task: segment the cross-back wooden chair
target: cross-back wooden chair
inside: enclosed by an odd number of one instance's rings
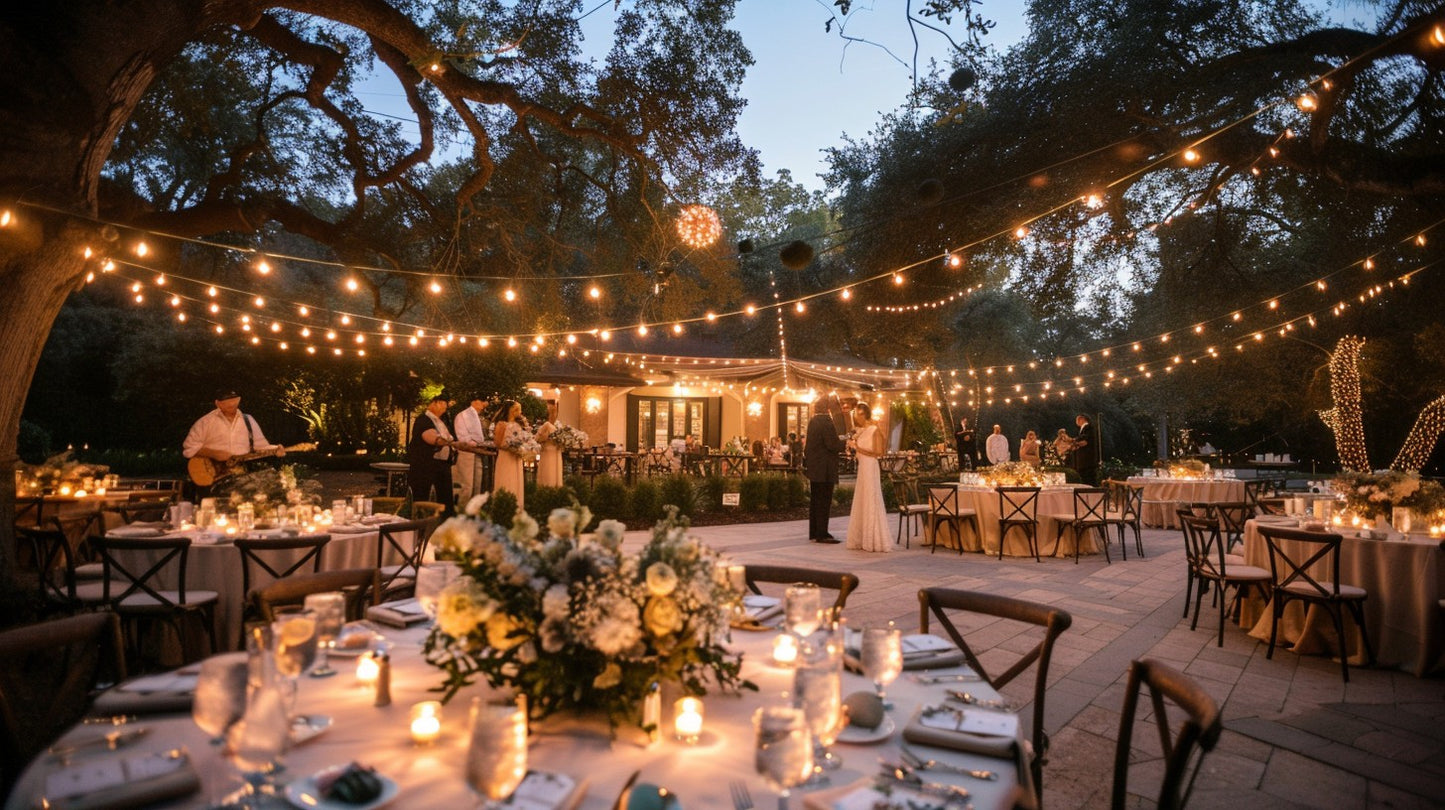
[[[1190,549],[1189,557],[1193,565],[1194,580],[1197,586],[1191,631],[1196,629],[1205,588],[1210,585],[1216,587],[1215,600],[1219,609],[1217,646],[1222,647],[1226,611],[1234,613],[1242,600],[1252,588],[1257,589],[1262,597],[1267,597],[1272,576],[1270,571],[1242,563],[1231,565],[1223,530],[1217,520],[1186,514],[1181,510],[1179,517]],[[1230,587],[1235,589],[1233,601],[1226,598]]]
[[[288,537],[237,540],[235,546],[240,553],[242,565],[242,592],[248,606],[243,616],[242,637],[239,641],[244,642],[245,620],[259,618],[249,598],[253,591],[268,582],[290,577],[308,567],[313,574],[320,571],[322,552],[331,539],[329,533]]]
[[[219,597],[216,591],[188,589],[186,583],[187,564],[191,540],[187,538],[132,538],[98,537],[91,540],[102,559],[104,570],[102,585],[103,600],[119,614],[134,660],[139,660],[141,628],[150,621],[158,621],[173,629],[184,657],[188,662],[201,656],[191,656],[182,622],[188,619],[200,620],[209,644],[209,652],[215,652],[215,610]],[[166,588],[158,580],[174,565],[176,588]]]
[[[1074,560],[1078,565],[1082,545],[1086,532],[1093,531],[1098,538],[1107,562],[1112,563],[1108,547],[1107,514],[1108,489],[1099,487],[1082,487],[1072,490],[1072,512],[1049,515],[1054,520],[1056,529],[1053,556],[1057,556],[1064,532],[1071,529],[1074,539]],[[1127,548],[1121,540],[1121,551],[1127,561]]]
[[[1307,531],[1260,524],[1259,531],[1268,545],[1273,584],[1271,630],[1267,658],[1272,658],[1280,619],[1289,601],[1301,601],[1309,605],[1319,605],[1329,614],[1338,640],[1343,682],[1349,683],[1349,658],[1343,622],[1343,611],[1348,610],[1360,631],[1370,665],[1374,664],[1375,656],[1364,619],[1364,603],[1369,595],[1365,589],[1340,582],[1340,553],[1343,537],[1336,533]],[[1310,571],[1317,564],[1326,566],[1329,573],[1327,578]]]
[[[428,541],[438,522],[436,516],[405,521],[382,524],[379,528],[377,541],[375,563],[380,572],[380,598],[384,601],[394,596],[398,596],[415,585],[416,572],[421,566]],[[390,564],[386,562],[389,554],[400,556],[401,563]]]
[[[789,566],[747,564],[745,568],[745,585],[753,594],[762,594],[758,583],[770,583],[786,585],[802,582],[837,591],[837,596],[831,608],[831,615],[836,618],[843,611],[849,596],[857,587],[859,583],[858,577],[850,573]]]
[[[1041,487],[997,487],[1000,504],[999,519],[1000,531],[998,557],[1001,561],[1009,530],[1020,527],[1025,533],[1036,562],[1040,562],[1037,533],[1038,529],[1037,510]]]
[[[949,527],[957,543],[957,547],[960,554],[964,553],[963,529],[965,522],[971,526],[975,536],[981,544],[981,536],[976,510],[962,507],[960,501],[960,494],[956,486],[949,484],[928,486],[928,525],[932,551],[936,551],[939,544],[939,528],[943,526]]]
[[[996,691],[1036,664],[1034,682],[1030,739],[1034,752],[1031,766],[1038,804],[1042,804],[1043,787],[1042,769],[1047,760],[1049,738],[1044,729],[1044,719],[1047,679],[1052,652],[1057,638],[1072,625],[1072,617],[1068,612],[1052,606],[994,594],[936,587],[919,590],[921,633],[929,633],[930,613],[941,624],[948,636],[963,653],[970,668]],[[1041,636],[1036,644],[1014,660],[1012,664],[998,674],[991,674],[957,628],[947,611],[970,613],[1034,625],[1042,628]]]
[[[1110,492],[1110,502],[1106,516],[1106,523],[1117,527],[1121,549],[1125,541],[1125,528],[1132,529],[1135,540],[1136,551],[1141,559],[1145,556],[1142,539],[1143,486],[1130,484],[1126,481],[1109,480],[1104,483]]]
[[[276,608],[304,604],[306,595],[339,591],[346,596],[346,619],[350,621],[364,619],[366,608],[379,603],[381,591],[379,570],[374,568],[358,568],[296,574],[266,584],[251,594],[250,601],[255,607],[259,618],[269,623],[275,620]]]
[[[1153,720],[1157,728],[1165,764],[1164,775],[1156,801],[1158,810],[1181,810],[1186,806],[1205,754],[1214,748],[1222,733],[1222,719],[1216,703],[1203,688],[1191,679],[1162,663],[1146,659],[1131,662],[1116,746],[1111,804],[1112,810],[1123,810],[1129,805],[1127,787],[1129,766],[1132,758],[1132,736],[1138,712],[1138,700],[1141,688],[1147,686],[1151,702]],[[1170,730],[1170,714],[1165,699],[1186,713],[1176,733]]]
[[[929,503],[921,502],[918,495],[917,479],[906,476],[890,476],[890,482],[898,508],[899,516],[895,545],[904,544],[906,548],[911,548],[911,537],[919,533],[923,519],[930,511]],[[907,524],[909,532],[905,535],[905,524]]]

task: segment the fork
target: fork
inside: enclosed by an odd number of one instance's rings
[[[992,781],[997,779],[997,775],[994,771],[970,769],[948,763],[922,757],[904,745],[900,750],[900,755],[905,764],[914,769],[923,771],[934,770],[961,775],[965,775],[978,779]]]
[[[740,780],[735,780],[730,782],[729,787],[731,796],[735,810],[752,810],[754,806],[750,793],[745,783]]]

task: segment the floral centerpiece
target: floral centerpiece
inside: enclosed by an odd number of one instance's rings
[[[1204,477],[1209,466],[1204,462],[1196,459],[1178,459],[1166,461],[1162,460],[1154,462],[1154,467],[1164,473],[1170,478],[1179,479],[1198,479]]]
[[[992,486],[1043,486],[1046,480],[1043,472],[1027,462],[1015,462],[1011,461],[996,464],[982,469],[980,474],[984,482]]]
[[[589,439],[588,434],[578,428],[558,422],[554,431],[550,435],[548,439],[564,450],[582,450],[589,446]]]
[[[84,479],[105,476],[109,471],[109,466],[85,463],[74,459],[70,450],[51,456],[39,465],[18,465],[16,471],[17,495],[43,494],[60,491],[61,487],[80,488]]]
[[[232,507],[251,502],[262,512],[282,505],[321,504],[323,487],[318,480],[303,477],[296,465],[283,465],[278,468],[265,467],[218,480],[211,491],[218,497],[229,497]]]
[[[1332,480],[1332,488],[1343,497],[1348,511],[1365,519],[1373,519],[1389,515],[1394,507],[1405,507],[1423,515],[1432,515],[1445,508],[1445,488],[1435,481],[1421,479],[1416,472],[1389,471],[1381,473],[1366,473],[1346,472]]]
[[[736,436],[729,439],[722,450],[723,453],[734,455],[749,455],[752,453],[751,444],[745,436]]]
[[[520,456],[534,456],[541,452],[541,446],[531,431],[517,423],[509,423],[505,435],[504,449]]]
[[[587,508],[553,510],[544,537],[529,515],[518,513],[509,532],[478,515],[486,496],[476,496],[462,514],[441,524],[431,538],[438,559],[458,562],[462,573],[440,595],[436,625],[425,645],[427,660],[445,672],[444,701],[479,676],[493,687],[511,689],[526,696],[530,716],[541,719],[558,711],[601,708],[614,727],[626,722],[639,722],[642,700],[656,683],[675,682],[690,694],[704,695],[710,683],[724,689],[757,688],[740,678],[741,657],[722,648],[715,636],[727,626],[729,605],[739,600],[714,552],[687,535],[687,523],[671,509],[638,554],[622,552],[623,524],[602,520],[592,541],[577,537],[577,529],[592,520]]]

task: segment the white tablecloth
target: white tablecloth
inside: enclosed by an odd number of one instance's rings
[[[1340,549],[1340,582],[1364,588],[1369,594],[1364,606],[1365,621],[1379,666],[1400,668],[1421,677],[1445,669],[1445,622],[1438,601],[1445,593],[1445,556],[1437,539],[1419,535],[1392,535],[1391,540],[1368,540],[1346,535]],[[1278,641],[1294,644],[1294,651],[1303,654],[1337,653],[1333,627],[1325,611],[1293,601],[1286,606],[1278,632]],[[1268,545],[1259,533],[1256,519],[1247,522],[1243,550],[1248,564],[1269,569]],[[1271,621],[1269,607],[1255,596],[1241,618],[1253,637],[1268,641]],[[1351,651],[1350,664],[1364,665],[1366,659],[1356,625],[1345,610],[1346,644]],[[1329,577],[1328,565],[1322,562],[1311,569],[1312,576]],[[1280,520],[1280,524],[1293,527],[1296,522]]]
[[[1143,505],[1142,518],[1144,525],[1155,528],[1179,528],[1176,510],[1182,504],[1197,502],[1244,502],[1246,498],[1244,481],[1235,479],[1202,480],[1158,478],[1137,476],[1127,479],[1129,484],[1143,487]]]
[[[982,545],[966,528],[964,532],[964,549],[997,555],[1000,541],[1000,498],[996,488],[958,484],[960,508],[976,510],[982,535]],[[1074,514],[1073,486],[1042,488],[1037,501],[1037,536],[1040,555],[1048,555],[1055,552],[1056,523],[1049,514]],[[1032,556],[1024,528],[1014,528],[1009,531],[1003,554],[1009,556]],[[1075,540],[1073,530],[1066,528],[1058,544],[1057,553],[1061,556],[1073,556]],[[1094,554],[1099,552],[1093,531],[1085,535],[1081,554]]]
[[[628,777],[640,768],[639,782],[665,786],[676,794],[686,810],[732,810],[728,781],[744,780],[758,808],[773,807],[774,798],[753,767],[754,734],[750,716],[758,706],[783,703],[782,693],[791,687],[791,672],[764,664],[774,634],[734,632],[735,645],[745,653],[744,674],[762,690],[740,696],[706,696],[704,733],[698,745],[688,746],[666,737],[651,749],[643,746],[641,732],[622,728],[613,742],[604,722],[542,722],[532,735],[528,767],[587,779],[590,787],[579,807],[589,810],[608,810]],[[437,698],[428,689],[442,682],[441,674],[419,658],[424,628],[387,632],[393,642],[392,706],[374,708],[370,691],[356,688],[345,658],[333,662],[343,673],[327,680],[302,677],[297,705],[299,713],[330,715],[335,724],[316,738],[286,753],[284,779],[294,778],[353,760],[368,764],[400,785],[400,794],[390,807],[473,807],[477,802],[464,780],[469,699],[490,692],[483,686],[471,686],[444,708],[441,739],[434,746],[417,748],[408,739],[408,713],[412,703]],[[902,727],[920,702],[941,703],[946,688],[964,688],[987,699],[997,695],[980,682],[920,686],[906,673],[887,690],[896,707],[888,714],[899,728],[887,741],[871,745],[835,745],[844,767],[830,775],[834,788],[877,774],[879,757],[897,761]],[[204,784],[201,794],[163,804],[159,808],[200,808],[227,788],[232,770],[187,716],[141,718],[151,733],[120,751],[125,754],[184,746],[193,758]],[[1009,807],[1008,796],[1018,782],[1012,760],[920,747],[931,758],[999,772],[994,782],[930,773],[930,779],[966,784],[978,809]],[[47,764],[30,767],[6,804],[7,810],[28,810],[42,785]],[[843,694],[872,688],[861,676],[844,673]],[[671,728],[672,706],[665,700],[663,726]],[[792,807],[801,809],[806,793],[795,792]],[[71,732],[70,739],[96,731],[92,726]],[[92,756],[116,756],[102,751]]]

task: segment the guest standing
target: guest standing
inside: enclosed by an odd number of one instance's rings
[[[459,487],[460,502],[464,504],[480,491],[480,480],[481,456],[479,452],[485,445],[486,434],[481,415],[486,401],[478,394],[472,394],[467,405],[454,418],[455,445],[460,452],[455,470],[455,477]]]
[[[452,465],[455,460],[455,452],[451,447],[454,437],[442,418],[450,403],[446,396],[439,394],[431,398],[426,409],[414,421],[406,455],[409,465],[408,478],[413,501],[435,501],[443,504],[443,514],[447,516],[454,514],[454,498],[452,490]]]
[[[1034,430],[1029,430],[1020,444],[1019,449],[1020,460],[1036,468],[1042,467],[1041,450],[1041,444]]]
[[[1009,461],[1011,457],[1008,439],[1003,433],[1000,425],[995,424],[986,442],[986,455],[990,464],[999,464]]]
[[[974,429],[969,427],[966,419],[962,419],[959,424],[959,428],[955,435],[955,441],[958,454],[960,469],[971,469],[975,466],[976,452],[976,442]]]
[[[496,421],[493,430],[494,441],[497,451],[497,457],[493,487],[494,494],[503,490],[509,491],[515,495],[519,512],[523,508],[524,494],[524,464],[522,455],[508,446],[509,437],[516,436],[524,431],[520,423],[522,416],[521,404],[513,400],[505,400],[498,408]]]
[[[827,531],[834,490],[839,480],[839,455],[847,448],[831,416],[826,411],[817,413],[810,419],[807,429],[804,461],[805,471],[810,483],[810,505],[809,538],[812,542],[835,544],[840,542]],[[845,415],[850,407],[845,402],[842,406]]]
[[[1078,432],[1073,441],[1075,469],[1079,472],[1082,481],[1091,486],[1097,485],[1100,460],[1097,428],[1090,421],[1086,415],[1081,414],[1076,417]]]
[[[853,410],[854,424],[857,429],[855,436],[847,445],[855,450],[857,458],[857,475],[846,541],[846,548],[875,552],[891,552],[887,526],[886,509],[882,493],[879,458],[883,453],[883,438],[871,416],[871,409],[867,404],[859,403]]]
[[[558,406],[556,400],[547,400],[547,419],[536,431],[536,438],[542,447],[537,469],[537,486],[559,487],[563,485],[562,449],[551,437],[557,428],[557,416]]]

